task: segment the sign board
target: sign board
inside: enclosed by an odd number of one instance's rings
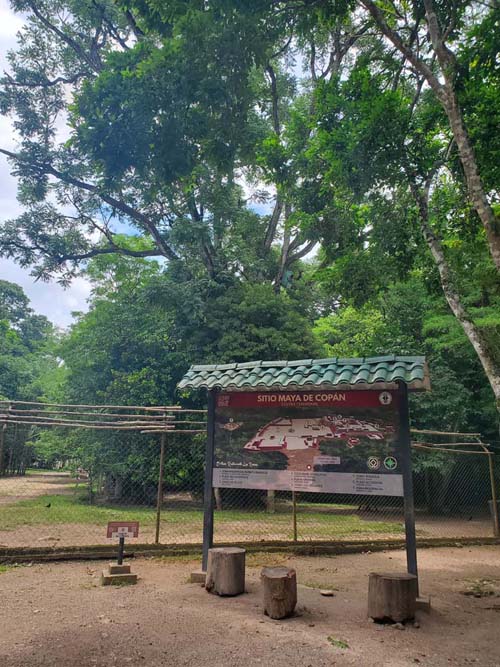
[[[109,522],[107,528],[107,538],[118,538],[122,536],[129,538],[137,538],[139,534],[139,521],[115,521],[113,522]]]
[[[316,390],[311,391],[249,392],[219,393],[216,398],[215,415],[215,464],[212,481],[214,487],[286,490],[363,495],[403,496],[403,484],[400,454],[397,450],[398,434],[398,393],[394,391],[366,390],[352,391]]]

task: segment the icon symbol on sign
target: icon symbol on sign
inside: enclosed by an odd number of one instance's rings
[[[381,392],[379,395],[379,400],[382,405],[389,405],[392,401],[392,395],[388,392]]]
[[[370,456],[367,461],[367,465],[369,469],[373,470],[377,470],[380,466],[380,462],[379,458],[374,456]]]
[[[386,469],[391,470],[395,470],[397,467],[397,460],[394,456],[389,456],[384,459],[384,465]]]

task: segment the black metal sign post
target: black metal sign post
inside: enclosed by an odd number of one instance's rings
[[[399,448],[403,480],[405,529],[406,543],[407,565],[408,573],[417,576],[417,590],[418,588],[418,576],[416,543],[415,518],[412,466],[411,457],[411,445],[409,419],[408,396],[408,389],[405,382],[398,382],[399,414]]]
[[[204,501],[203,540],[202,565],[202,570],[206,572],[208,557],[208,551],[213,545],[214,521],[214,505],[213,482],[213,476],[215,445],[215,413],[217,390],[209,390],[208,395],[207,436],[207,440],[205,458]]]
[[[118,565],[122,565],[123,563],[124,550],[125,538],[125,534],[124,536],[123,534],[119,536],[119,544],[117,562]]]

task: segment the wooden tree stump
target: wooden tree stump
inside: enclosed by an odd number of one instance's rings
[[[284,567],[264,567],[261,573],[261,579],[263,586],[263,593],[264,613],[273,619],[281,619],[290,616],[294,611],[297,601],[297,589],[296,574],[295,570]]]
[[[369,578],[368,605],[368,616],[377,621],[390,620],[394,622],[401,622],[413,619],[415,615],[417,594],[417,577],[411,574],[403,573],[370,573]]]
[[[205,586],[207,591],[223,596],[234,596],[245,592],[245,550],[237,547],[225,547],[223,548],[215,548],[209,549],[208,556],[206,581]]]

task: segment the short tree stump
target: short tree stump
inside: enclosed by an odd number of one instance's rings
[[[418,581],[416,576],[408,573],[370,573],[369,578],[368,605],[368,616],[379,622],[385,621],[402,622],[414,619],[416,607]]]
[[[261,573],[261,579],[263,586],[263,597],[264,613],[273,619],[280,619],[285,618],[293,614],[297,601],[297,590],[296,573],[294,569],[283,567],[264,567]]]
[[[222,547],[209,549],[205,587],[207,591],[222,596],[234,596],[245,592],[245,550],[237,547]]]

